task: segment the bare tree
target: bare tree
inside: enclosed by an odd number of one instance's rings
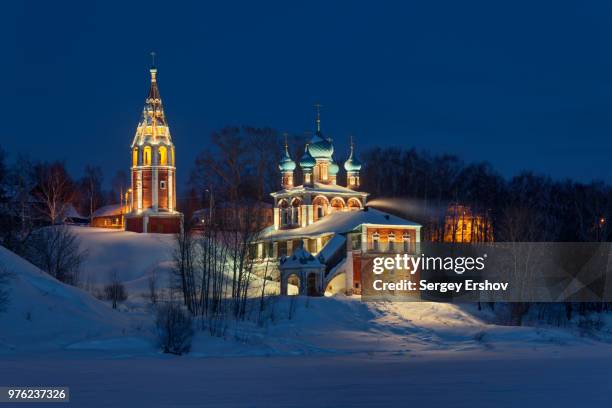
[[[103,183],[102,168],[95,166],[87,165],[85,168],[85,172],[83,177],[80,181],[79,186],[86,204],[88,216],[91,217],[95,210],[101,205],[103,200],[102,195],[102,181]]]
[[[80,243],[78,237],[66,226],[53,226],[39,229],[33,233],[27,243],[26,256],[29,261],[60,281],[74,286],[78,285],[80,268],[86,256],[86,251],[81,249]]]
[[[34,168],[34,172],[36,183],[34,190],[34,197],[38,202],[40,211],[44,217],[49,223],[54,224],[61,223],[66,212],[75,196],[74,184],[65,167],[64,163],[60,162],[55,162],[51,163],[43,163],[37,164]]]

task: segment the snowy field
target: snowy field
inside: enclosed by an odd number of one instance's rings
[[[49,356],[38,358],[5,359],[0,370],[0,384],[46,384],[69,385],[71,389],[71,402],[68,406],[85,407],[368,407],[408,407],[418,405],[432,407],[610,407],[612,354],[594,355],[592,350],[582,350],[575,355],[541,356],[536,354],[519,356],[507,355],[492,357],[468,354],[440,356],[436,358],[381,358],[376,356],[216,358],[204,359],[166,358],[110,359],[104,356]],[[67,406],[63,404],[33,404],[32,406]]]
[[[0,265],[14,273],[9,309],[0,315],[0,385],[54,385],[71,387],[72,407],[270,407],[406,406],[416,404],[482,407],[540,407],[546,404],[556,407],[611,406],[612,385],[612,332],[607,324],[597,333],[584,334],[572,328],[498,326],[473,306],[426,303],[365,303],[354,297],[315,298],[297,297],[275,297],[267,304],[265,323],[245,322],[230,324],[222,337],[213,337],[198,329],[190,355],[178,357],[161,354],[156,344],[152,313],[138,291],[149,274],[169,271],[172,237],[77,228],[89,255],[83,274],[92,282],[114,270],[130,288],[132,296],[118,311],[80,289],[61,284],[16,255],[0,247]]]

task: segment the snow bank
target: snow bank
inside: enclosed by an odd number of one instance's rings
[[[22,258],[0,246],[0,266],[13,274],[10,284],[10,301],[7,311],[0,314],[0,351],[59,348],[78,340],[121,336],[128,326],[128,321],[123,315],[80,289],[66,285],[56,280]]]

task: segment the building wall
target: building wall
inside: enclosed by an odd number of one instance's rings
[[[123,228],[123,215],[119,214],[117,215],[107,216],[93,217],[91,223],[91,227],[106,228],[116,228],[118,229]]]
[[[159,190],[158,199],[158,209],[168,209],[168,192],[170,187],[168,184],[168,169],[158,169],[158,181],[157,186]],[[166,186],[165,189],[161,189],[162,182],[164,182]]]
[[[152,171],[151,167],[146,169],[142,169],[142,190],[143,210],[149,208],[153,207],[152,186]]]

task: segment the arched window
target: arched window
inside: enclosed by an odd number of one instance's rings
[[[281,226],[285,226],[289,224],[290,222],[290,210],[289,205],[287,201],[283,199],[278,203],[280,219]]]
[[[164,146],[159,146],[158,149],[158,165],[167,165],[167,148]]]
[[[348,207],[349,210],[353,211],[361,209],[361,202],[356,198],[350,198],[347,203]]]
[[[151,156],[152,158],[151,151],[151,147],[149,146],[145,146],[143,152],[143,165],[147,166],[150,165],[151,165]]]
[[[344,210],[345,206],[343,199],[339,197],[336,197],[332,199],[331,202],[332,211],[340,211]]]
[[[133,166],[138,166],[138,149],[136,146],[133,150],[132,160]]]
[[[402,236],[403,246],[403,251],[406,253],[408,253],[410,249],[410,233],[409,235],[408,231],[405,231]]]
[[[395,234],[394,232],[390,232],[388,235],[388,251],[390,252],[394,252],[395,250]]]
[[[378,251],[379,249],[380,234],[377,232],[375,232],[372,236],[372,248],[374,251]]]
[[[299,225],[301,220],[300,207],[302,203],[300,199],[298,198],[294,198],[291,203],[292,208],[291,211],[291,223],[293,224],[297,224]]]

